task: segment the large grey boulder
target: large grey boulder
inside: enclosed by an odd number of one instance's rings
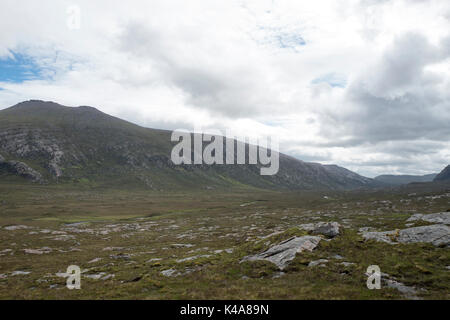
[[[314,223],[304,224],[300,225],[300,229],[301,228],[308,231],[312,231],[313,234],[320,234],[324,235],[328,237],[334,237],[338,235],[339,235],[341,226],[339,223],[335,222],[317,222],[319,223]]]
[[[422,220],[423,221],[433,223],[437,223],[449,225],[450,223],[450,212],[440,212],[442,213],[424,214],[415,214],[410,217],[407,221],[410,222]]]
[[[301,252],[305,250],[312,251],[320,242],[321,238],[316,236],[304,236],[300,237],[293,237],[280,243],[280,244],[274,246],[262,253],[245,257],[243,259],[241,262],[248,261],[264,260],[269,261],[275,264],[281,270],[285,269],[289,262],[295,258],[296,254]]]
[[[417,243],[419,242],[430,243],[436,246],[449,246],[450,242],[450,228],[443,224],[438,224],[434,225],[424,226],[399,230],[380,232],[363,232],[362,236],[367,240],[372,239],[379,241],[390,243]]]

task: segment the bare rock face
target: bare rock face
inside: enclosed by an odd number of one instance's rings
[[[308,231],[312,231],[313,234],[321,234],[332,238],[340,234],[340,224],[336,222],[317,222],[319,223],[314,223],[304,224],[300,225],[300,229],[301,228]]]
[[[5,161],[0,159],[0,167],[4,168],[10,172],[31,180],[35,182],[43,182],[42,175],[38,172],[27,165],[25,163],[17,161]]]
[[[279,244],[272,247],[262,253],[245,257],[241,262],[248,261],[264,260],[269,261],[275,264],[281,270],[285,269],[289,262],[295,258],[296,254],[301,252],[305,250],[312,251],[320,242],[321,238],[316,236],[303,236],[301,237],[294,237],[284,241]]]
[[[436,246],[450,246],[450,228],[443,224],[435,224],[437,225],[424,226],[411,228],[400,230],[389,231],[381,232],[363,232],[363,236],[366,240],[373,239],[377,241],[380,241],[393,244],[394,243],[415,243],[419,242],[430,243]]]
[[[52,136],[52,132],[38,129],[23,129],[19,130],[13,129],[7,129],[3,130],[0,130],[0,149],[4,150],[11,155],[22,159],[35,158],[39,158],[41,157],[47,159],[47,166],[51,174],[57,177],[62,176],[62,171],[60,165],[64,156],[64,153],[59,145],[60,141]]]
[[[443,181],[450,180],[450,165],[448,165],[444,170],[435,177],[434,181]]]
[[[419,221],[423,221],[433,223],[443,224],[450,225],[450,212],[440,212],[442,213],[424,214],[415,214],[410,217],[407,221],[410,222]]]

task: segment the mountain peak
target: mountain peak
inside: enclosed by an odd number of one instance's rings
[[[239,186],[247,188],[307,190],[326,190],[349,189],[379,185],[370,179],[362,177],[343,168],[303,162],[280,153],[280,172],[273,176],[260,176],[258,166],[246,165],[224,166],[219,165],[209,166],[204,165],[175,167],[171,159],[172,144],[170,131],[144,128],[87,106],[75,107],[66,107],[50,101],[30,100],[18,104],[11,108],[0,111],[0,153],[5,159],[19,161],[24,163],[40,173],[48,181],[81,183],[86,180],[96,184],[106,184],[115,183],[144,186],[156,189],[193,188],[208,186],[229,188]],[[11,169],[4,169],[3,175],[14,174]]]
[[[55,102],[51,101],[48,101],[32,99],[31,100],[27,100],[19,103],[9,108],[5,109],[6,110],[11,109],[9,110],[22,109],[34,108],[47,109],[51,109],[55,110],[60,109],[75,109],[100,112],[99,110],[93,107],[89,106],[70,107],[64,106]]]
[[[449,165],[441,171],[442,172],[438,174],[434,180],[435,181],[439,181],[450,180],[450,165]]]

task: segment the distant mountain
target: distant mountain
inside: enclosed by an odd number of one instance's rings
[[[187,165],[175,166],[169,157],[174,144],[170,140],[171,131],[145,128],[106,114],[92,107],[67,107],[51,102],[30,100],[0,111],[0,180],[13,178],[18,176],[43,183],[70,183],[94,186],[110,186],[119,188],[137,186],[161,190],[229,188],[233,187],[302,190],[332,190],[379,186],[380,182],[359,175],[346,169],[336,166],[324,166],[320,164],[304,162],[280,153],[279,172],[273,176],[261,176],[258,165]]]
[[[435,177],[434,181],[449,181],[450,179],[450,165],[449,165]]]
[[[381,175],[374,178],[377,181],[383,182],[387,184],[394,185],[400,185],[417,182],[431,182],[438,175],[436,174],[429,174],[420,176],[414,175]]]

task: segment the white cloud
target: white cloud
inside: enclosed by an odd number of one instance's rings
[[[367,175],[382,173],[423,173],[440,170],[449,159],[450,81],[450,3],[445,0],[423,1],[394,0],[390,1],[349,0],[285,1],[116,1],[20,1],[3,0],[0,5],[0,57],[6,57],[12,51],[30,55],[45,70],[50,78],[19,83],[0,82],[0,109],[26,99],[52,100],[67,105],[91,105],[109,113],[146,126],[172,129],[199,126],[246,131],[250,130],[257,135],[269,132],[279,136],[282,151],[306,160],[340,164]],[[68,30],[66,8],[77,4],[81,10],[81,29]]]

